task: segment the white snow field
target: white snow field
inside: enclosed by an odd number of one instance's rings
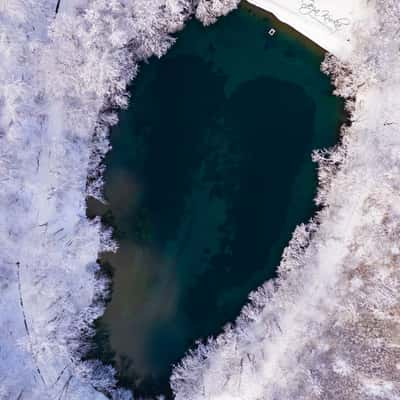
[[[342,59],[346,59],[351,56],[353,48],[356,42],[354,36],[357,31],[357,25],[368,18],[370,0],[246,0],[251,4],[263,9],[274,14],[277,18],[286,23],[331,53]]]

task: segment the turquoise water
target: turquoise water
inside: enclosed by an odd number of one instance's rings
[[[161,60],[153,59],[143,67],[132,88],[133,96],[130,108],[121,114],[120,124],[112,131],[112,150],[106,161],[106,207],[90,202],[90,212],[102,215],[105,222],[114,226],[120,249],[116,254],[103,256],[103,261],[113,273],[113,294],[104,316],[98,323],[97,354],[118,367],[120,382],[142,395],[169,394],[168,379],[172,367],[197,340],[219,332],[225,323],[233,321],[246,301],[248,293],[274,275],[282,252],[297,224],[307,221],[315,211],[313,203],[316,187],[316,172],[310,156],[313,149],[333,145],[338,139],[338,128],[344,117],[343,103],[332,95],[329,80],[318,70],[324,53],[270,16],[263,16],[246,6],[241,8],[207,29],[193,20],[179,36],[175,47]],[[274,38],[265,34],[271,26],[278,30]]]

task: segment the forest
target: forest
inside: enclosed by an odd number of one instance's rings
[[[118,388],[113,367],[85,359],[94,331],[93,322],[103,313],[110,283],[97,263],[99,253],[117,249],[111,233],[99,220],[86,218],[86,199],[89,195],[102,201],[102,161],[109,148],[108,129],[118,122],[118,110],[126,107],[134,93],[127,93],[127,86],[135,77],[142,62],[153,56],[161,57],[175,41],[173,33],[183,28],[186,21],[194,15],[207,26],[237,6],[239,0],[69,0],[14,0],[0,3],[0,180],[2,189],[0,193],[0,321],[1,399],[131,399],[134,394]],[[309,223],[298,227],[283,255],[278,278],[255,291],[235,323],[225,327],[225,332],[192,350],[175,369],[170,381],[177,400],[336,399],[398,399],[400,395],[400,315],[399,234],[400,142],[398,127],[400,120],[398,51],[400,6],[397,0],[370,0],[373,17],[355,27],[357,40],[351,59],[346,63],[328,55],[321,69],[332,77],[337,95],[345,97],[352,124],[343,127],[340,145],[316,151],[313,156],[319,167],[319,191],[316,201],[322,209]]]

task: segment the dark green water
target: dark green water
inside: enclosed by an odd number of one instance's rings
[[[180,35],[176,46],[161,60],[154,59],[144,66],[132,89],[134,94],[131,107],[121,114],[120,124],[112,132],[113,149],[106,161],[106,196],[110,205],[103,207],[91,204],[91,213],[103,214],[103,219],[114,226],[120,249],[115,255],[106,255],[103,260],[111,265],[113,273],[113,295],[98,330],[99,351],[106,362],[112,359],[119,369],[121,382],[143,395],[168,394],[168,379],[172,367],[197,340],[219,332],[225,323],[233,321],[246,301],[248,293],[274,275],[282,252],[297,224],[307,221],[314,211],[313,200],[316,187],[316,173],[310,157],[312,149],[334,145],[338,138],[338,128],[344,117],[342,102],[331,95],[329,80],[319,70],[323,52],[271,17],[256,15],[246,6],[206,29],[193,20]],[[279,31],[273,38],[266,35],[266,29],[273,26]]]

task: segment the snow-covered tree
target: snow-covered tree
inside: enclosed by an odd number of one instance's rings
[[[356,44],[351,58],[346,64],[328,55],[322,70],[331,74],[337,93],[347,99],[352,121],[351,126],[343,127],[341,144],[334,149],[315,152],[314,158],[319,164],[320,187],[317,201],[324,207],[309,224],[298,227],[282,258],[277,279],[268,283],[250,295],[250,301],[233,326],[228,326],[223,334],[190,352],[174,370],[171,383],[177,399],[206,400],[257,400],[312,400],[333,399],[337,400],[400,399],[400,251],[399,243],[400,223],[400,103],[398,94],[400,90],[399,32],[400,4],[397,0],[374,0],[368,2],[369,18],[354,27]]]
[[[108,284],[96,262],[99,252],[117,248],[98,220],[88,221],[85,214],[85,197],[90,194],[101,199],[102,179],[101,161],[109,149],[108,128],[117,122],[115,110],[128,104],[127,84],[135,77],[140,61],[155,55],[161,57],[176,40],[169,34],[181,28],[193,13],[207,25],[236,6],[238,1],[144,0],[72,0],[60,2],[56,16],[57,0],[8,0],[0,10],[0,267],[0,399],[104,399],[106,394],[114,399],[129,399],[131,394],[115,387],[114,369],[95,361],[81,361],[93,332],[92,323],[103,311]],[[399,332],[400,247],[397,242],[400,231],[400,173],[399,104],[400,74],[398,64],[400,6],[396,0],[370,0],[370,19],[356,27],[354,54],[346,64],[328,56],[323,68],[332,75],[338,93],[348,99],[348,108],[352,113],[352,126],[343,128],[341,145],[329,151],[317,151],[313,157],[319,164],[320,189],[317,200],[324,208],[309,224],[298,227],[282,258],[278,279],[267,283],[250,296],[250,301],[234,325],[226,327],[224,334],[197,347],[176,368],[171,380],[177,400],[226,399],[395,399],[400,397]]]
[[[89,195],[102,198],[102,159],[109,149],[108,128],[118,121],[115,109],[127,107],[129,96],[125,89],[137,72],[139,62],[153,56],[162,56],[175,41],[170,34],[183,27],[185,22],[195,11],[195,3],[189,0],[1,0],[0,5],[0,220],[0,399],[78,399],[104,399],[106,394],[114,399],[128,400],[133,394],[115,388],[114,369],[95,361],[82,361],[93,333],[92,322],[103,313],[104,299],[108,293],[108,284],[96,262],[99,252],[117,249],[109,231],[102,227],[98,219],[90,221],[86,218],[85,198]]]
[[[196,12],[196,16],[205,26],[215,23],[219,17],[226,15],[238,6],[241,0],[199,0],[197,5]]]

